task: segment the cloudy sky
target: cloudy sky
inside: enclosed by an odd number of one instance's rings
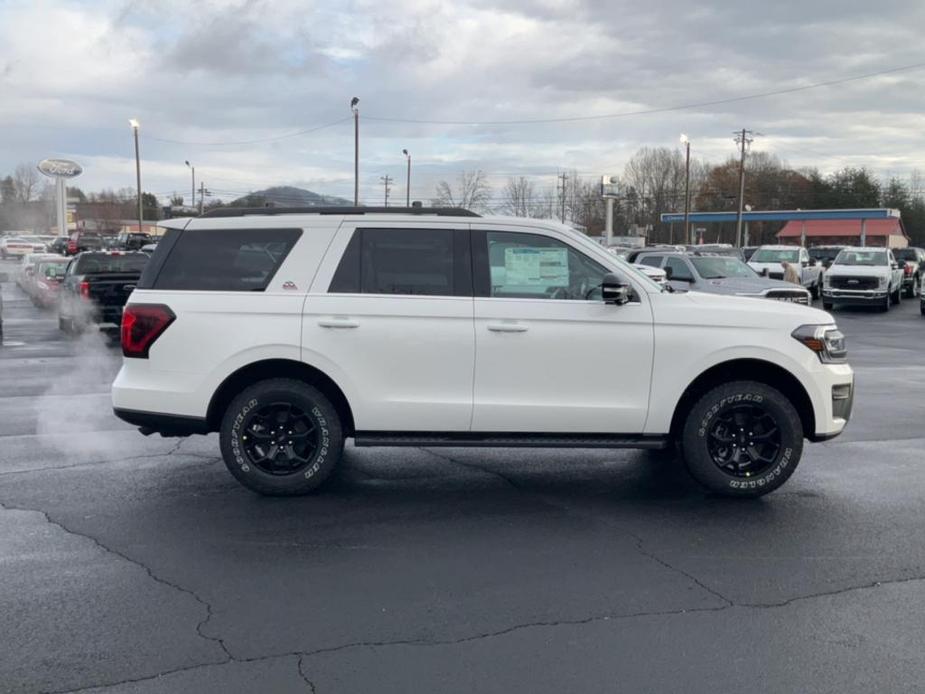
[[[352,197],[353,143],[349,99],[361,98],[361,199],[381,203],[380,175],[396,177],[393,196],[404,198],[404,147],[413,154],[412,198],[430,199],[436,180],[481,167],[499,187],[509,175],[530,174],[540,186],[553,186],[557,171],[570,168],[588,176],[621,172],[628,157],[640,146],[677,146],[680,132],[689,133],[694,154],[716,162],[736,153],[731,131],[744,127],[763,133],[753,147],[775,153],[793,166],[814,165],[827,171],[847,165],[867,166],[883,177],[925,168],[925,4],[919,0],[736,0],[732,2],[583,0],[496,1],[368,0],[0,0],[0,172],[50,156],[73,158],[85,167],[79,185],[88,190],[134,186],[134,160],[128,118],[140,119],[144,188],[165,197],[174,191],[189,196],[188,158],[208,187],[227,198],[272,184],[298,185],[323,193]],[[918,64],[923,66],[818,88],[719,104],[715,102],[888,71]]]

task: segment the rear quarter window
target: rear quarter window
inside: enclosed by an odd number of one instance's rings
[[[159,290],[226,291],[264,291],[302,233],[302,229],[245,229],[187,230],[180,232],[175,241],[162,249],[166,254],[156,278],[143,278],[145,285],[151,280],[151,288]]]

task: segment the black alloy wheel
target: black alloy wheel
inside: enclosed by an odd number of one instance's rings
[[[719,413],[713,422],[708,435],[707,447],[713,461],[724,473],[745,478],[762,474],[776,461],[781,449],[781,431],[773,415],[760,404],[750,403],[734,405]]]
[[[294,475],[305,469],[313,462],[320,445],[320,427],[312,414],[289,402],[273,402],[249,413],[243,425],[241,437],[242,449],[251,464],[266,473],[278,476]]]

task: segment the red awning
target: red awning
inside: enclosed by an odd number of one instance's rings
[[[800,238],[804,230],[807,237],[860,237],[861,231],[861,220],[813,220],[804,222],[796,221],[788,222],[777,235],[778,238]],[[892,218],[890,219],[875,219],[867,220],[865,232],[867,237],[886,237],[892,235],[906,236],[899,219]]]

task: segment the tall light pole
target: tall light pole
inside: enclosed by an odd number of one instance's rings
[[[411,156],[407,149],[403,149],[402,152],[407,158],[407,169],[406,192],[406,207],[410,208],[411,204],[410,199],[411,169]]]
[[[354,167],[355,171],[354,192],[354,206],[359,207],[359,185],[358,181],[359,171],[359,112],[357,106],[360,100],[356,97],[351,98],[350,107],[354,114],[355,136],[355,146]]]
[[[137,119],[131,118],[129,122],[134,134],[134,141],[136,165],[137,201],[138,221],[139,225],[138,232],[142,233],[143,219],[142,192],[141,186],[140,167],[139,140],[139,130],[140,124]]]
[[[690,141],[687,135],[682,133],[680,137],[680,141],[685,147],[686,152],[685,159],[685,201],[684,224],[684,233],[685,243],[693,243],[690,236],[689,218],[690,212]]]
[[[196,200],[195,171],[195,167],[191,165],[187,159],[185,162],[186,166],[191,169],[192,177],[192,185],[191,189],[192,193],[192,205],[194,208],[196,204]]]

